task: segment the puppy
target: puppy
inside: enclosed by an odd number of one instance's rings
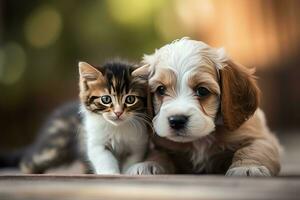
[[[152,174],[157,173],[220,173],[229,176],[273,176],[278,174],[280,170],[280,146],[276,138],[267,127],[263,111],[259,107],[259,89],[253,75],[253,71],[229,59],[224,50],[210,47],[203,42],[182,38],[160,48],[154,54],[145,56],[143,61],[145,65],[137,71],[135,75],[148,76],[153,100],[154,114],[153,124],[156,134],[153,139],[159,151],[167,153],[168,158],[164,155],[156,152],[143,164],[139,164],[136,169],[138,173]],[[171,167],[169,160],[173,163]]]

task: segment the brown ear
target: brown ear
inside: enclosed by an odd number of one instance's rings
[[[226,66],[220,70],[221,86],[221,111],[225,127],[230,130],[234,130],[240,127],[256,110],[258,106],[259,102],[259,94],[260,92],[252,72],[244,66],[237,64],[232,61],[227,61]]]
[[[85,62],[79,62],[78,67],[79,65],[79,70],[80,78],[87,81],[93,81],[103,77],[102,73],[94,67],[89,64]]]
[[[148,81],[148,78],[150,73],[149,69],[151,67],[147,64],[144,65],[140,67],[137,66],[135,69],[131,74],[131,75],[135,77],[139,77],[143,79]],[[153,110],[152,97],[150,91],[149,85],[147,83],[147,112],[148,114],[152,119],[153,115]]]
[[[148,78],[149,73],[150,73],[149,69],[149,65],[147,64],[145,65],[144,65],[135,69],[131,74],[133,75],[131,76],[138,76],[146,78]]]

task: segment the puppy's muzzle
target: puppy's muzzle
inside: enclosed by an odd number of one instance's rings
[[[176,130],[180,130],[184,128],[185,128],[186,125],[188,121],[188,116],[182,115],[176,115],[168,117],[169,126],[173,129]]]

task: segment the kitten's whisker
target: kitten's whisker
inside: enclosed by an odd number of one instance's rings
[[[152,117],[151,117],[148,115],[144,113],[135,113],[136,116],[139,116],[144,118],[150,121],[152,121]]]
[[[132,128],[137,130],[138,129],[136,119],[133,118],[129,120],[129,123],[131,127],[134,127]]]
[[[136,113],[136,114],[145,116],[151,119],[152,118],[149,114],[145,113]]]
[[[151,126],[152,126],[151,120],[148,118],[146,117],[148,116],[140,115],[136,115],[135,117],[142,120]]]
[[[149,127],[153,130],[151,131],[155,132],[152,124],[151,121],[148,120],[138,115],[136,115],[135,118],[138,118],[134,120],[138,120],[142,121],[148,125],[149,125]]]

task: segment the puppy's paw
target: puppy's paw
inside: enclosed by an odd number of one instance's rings
[[[269,170],[264,166],[246,166],[244,167],[235,167],[230,169],[226,172],[226,176],[271,176],[271,174]]]
[[[164,174],[166,173],[163,167],[157,163],[152,161],[148,161],[146,162],[142,162],[132,165],[125,173],[128,175],[149,175]]]

